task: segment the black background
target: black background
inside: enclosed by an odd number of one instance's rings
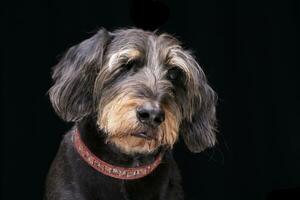
[[[300,185],[300,112],[298,104],[300,100],[299,89],[299,41],[300,1],[220,0],[177,1],[173,0],[155,1],[138,0],[134,1],[70,1],[54,0],[50,1],[8,1],[3,4],[1,18],[5,20],[2,29],[1,46],[4,50],[4,55],[1,60],[1,172],[1,199],[42,199],[45,178],[51,162],[54,157],[63,133],[71,126],[58,118],[51,107],[46,93],[51,85],[50,75],[52,66],[57,63],[62,53],[71,46],[91,36],[99,27],[106,27],[109,31],[121,27],[137,26],[147,29],[157,28],[175,35],[184,42],[185,46],[192,49],[205,71],[212,86],[219,95],[218,111],[219,127],[218,139],[219,143],[214,149],[198,154],[191,154],[181,141],[176,145],[175,153],[182,175],[186,199],[191,200],[201,199],[218,200],[223,199],[234,200],[289,199],[293,194],[297,196]]]

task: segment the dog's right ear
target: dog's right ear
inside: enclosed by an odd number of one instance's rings
[[[75,122],[92,113],[93,109],[93,89],[95,80],[98,72],[102,65],[104,51],[110,39],[110,34],[104,29],[100,29],[95,35],[79,44],[74,46],[69,49],[60,61],[54,68],[52,78],[54,80],[54,84],[49,91],[50,100],[56,112],[63,120]]]

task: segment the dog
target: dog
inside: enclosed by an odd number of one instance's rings
[[[102,27],[95,35],[70,48],[54,68],[52,77],[54,82],[48,93],[54,109],[60,118],[68,122],[74,122],[74,127],[65,135],[47,176],[44,200],[78,200],[152,200],[156,199],[173,200],[179,200],[184,198],[179,170],[172,155],[172,148],[180,136],[191,152],[200,152],[207,148],[215,146],[216,140],[216,94],[210,86],[202,69],[188,50],[184,49],[179,41],[169,34],[146,31],[136,28],[120,29],[110,32]]]

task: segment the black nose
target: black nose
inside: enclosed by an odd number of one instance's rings
[[[154,105],[149,104],[145,104],[137,109],[137,116],[140,122],[141,122],[150,126],[155,127],[159,126],[165,119],[165,114],[163,110],[159,107]]]

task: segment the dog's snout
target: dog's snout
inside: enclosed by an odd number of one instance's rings
[[[159,126],[165,119],[165,114],[163,110],[158,106],[153,105],[153,104],[148,103],[141,106],[137,109],[137,116],[140,122],[144,124],[151,125],[149,126],[155,127]]]

